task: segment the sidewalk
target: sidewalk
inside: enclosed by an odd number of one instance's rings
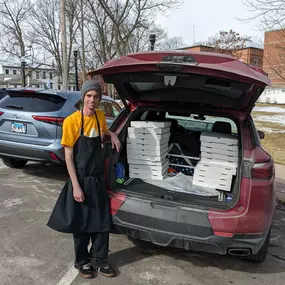
[[[277,191],[277,196],[280,200],[285,201],[285,165],[275,164],[276,181]]]

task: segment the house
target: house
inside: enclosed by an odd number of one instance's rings
[[[62,83],[60,79],[56,70],[46,66],[43,65],[39,66],[34,66],[36,67],[28,66],[25,67],[25,75],[26,87],[33,87],[55,89],[62,89]],[[21,66],[19,65],[6,62],[2,62],[0,65],[0,88],[16,88],[22,86],[22,72],[23,70]],[[69,79],[68,89],[75,91],[76,89],[75,78],[74,74],[70,74]]]

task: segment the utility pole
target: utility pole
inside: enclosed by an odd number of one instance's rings
[[[84,33],[84,17],[83,4],[83,0],[80,1],[81,15],[81,40],[82,50],[81,55],[82,53],[81,60],[82,68],[83,82],[85,81],[86,77],[85,71],[86,73],[85,66],[85,50]]]
[[[62,58],[62,89],[67,90],[68,88],[68,73],[67,54],[66,34],[66,0],[60,0],[60,24],[61,38]]]

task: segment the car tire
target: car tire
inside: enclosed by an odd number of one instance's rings
[[[248,258],[248,260],[253,262],[260,263],[264,262],[266,259],[268,252],[270,242],[271,230],[272,229],[270,229],[267,235],[266,239],[264,243],[260,249],[256,254],[251,254]]]
[[[7,166],[11,168],[13,168],[17,169],[22,168],[26,165],[28,161],[26,160],[21,160],[9,158],[2,158],[3,163]]]

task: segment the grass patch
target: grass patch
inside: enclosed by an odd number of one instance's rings
[[[278,107],[285,108],[285,104],[272,104],[260,103],[256,103],[255,106],[264,107]]]
[[[265,134],[265,138],[261,141],[262,146],[272,155],[276,163],[285,165],[285,133],[278,133],[277,130],[280,130],[285,131],[285,125],[282,125],[277,123],[261,121],[255,121],[256,128],[259,130],[265,130]],[[265,129],[272,129],[273,132],[269,132]]]
[[[266,116],[270,117],[271,116],[284,115],[284,112],[282,113],[283,112],[279,113],[273,112],[257,111],[252,111],[251,115],[254,117],[257,116]]]
[[[285,130],[285,125],[282,125],[277,123],[262,121],[255,120],[254,122],[256,127],[257,127],[258,130],[263,130],[264,128],[269,129],[267,128],[281,130]],[[268,134],[266,131],[266,135]],[[278,134],[280,133],[275,133]],[[284,150],[285,152],[285,149]]]

